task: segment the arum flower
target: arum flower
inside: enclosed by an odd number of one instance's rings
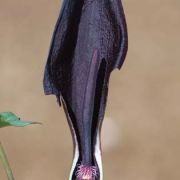
[[[65,111],[72,134],[74,145],[74,157],[71,171],[69,179],[88,180],[103,180],[103,175],[101,157],[100,132],[105,110],[108,91],[108,83],[111,72],[116,68],[120,69],[124,61],[127,51],[128,42],[127,30],[123,8],[120,0],[64,0],[63,5],[54,32],[45,71],[44,80],[44,86],[45,94],[55,94],[60,105],[62,103]]]

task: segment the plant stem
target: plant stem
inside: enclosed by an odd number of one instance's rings
[[[3,147],[1,143],[0,144],[0,159],[2,162],[8,178],[8,180],[15,180],[13,176],[13,174],[10,166],[5,152]]]

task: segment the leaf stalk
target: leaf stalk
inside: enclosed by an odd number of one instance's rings
[[[3,165],[6,172],[6,173],[8,180],[15,180],[13,174],[9,163],[4,149],[0,141],[0,160],[1,160]]]

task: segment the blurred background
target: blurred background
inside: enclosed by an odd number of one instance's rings
[[[121,71],[115,70],[111,77],[108,100],[108,104],[103,127],[102,137],[104,172],[104,180],[175,180],[180,179],[180,65],[180,0],[158,0],[154,1],[150,0],[123,0],[124,8],[126,15],[129,32],[129,51],[124,65]],[[35,125],[24,128],[12,128],[12,127],[0,129],[0,140],[3,144],[6,150],[15,176],[17,180],[64,180],[68,179],[69,171],[71,166],[72,154],[72,141],[68,125],[62,108],[58,107],[54,96],[44,96],[43,91],[42,82],[44,69],[52,34],[59,12],[61,1],[57,0],[33,0],[29,1],[19,0],[0,0],[0,112],[7,111],[11,111],[15,113],[23,119],[42,122],[43,126]],[[0,163],[0,180],[6,180],[5,174]]]

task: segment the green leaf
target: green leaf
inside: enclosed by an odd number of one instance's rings
[[[37,122],[26,121],[22,120],[13,113],[11,112],[2,112],[4,113],[0,113],[0,128],[8,126],[13,126],[22,127],[32,124],[42,124]]]

